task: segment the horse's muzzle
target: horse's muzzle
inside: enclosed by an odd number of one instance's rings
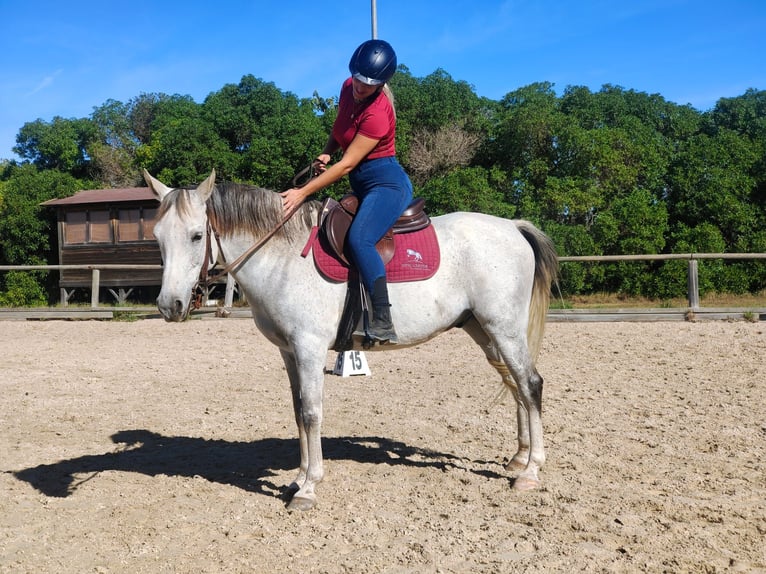
[[[161,294],[157,301],[157,306],[160,313],[167,322],[182,322],[187,318],[190,308],[188,302],[185,302],[178,298],[164,299]]]

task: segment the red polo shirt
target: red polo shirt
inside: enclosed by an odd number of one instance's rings
[[[357,133],[361,134],[369,138],[379,140],[376,146],[368,155],[366,159],[395,156],[395,137],[396,119],[394,111],[388,98],[381,91],[372,102],[359,104],[354,101],[352,87],[352,78],[348,78],[344,83],[341,90],[338,109],[338,114],[333,127],[332,134],[344,153]]]

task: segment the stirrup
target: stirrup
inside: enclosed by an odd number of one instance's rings
[[[363,337],[363,348],[368,349],[376,343],[380,345],[391,344],[393,345],[398,344],[398,337],[392,326],[390,332],[386,335],[391,334],[387,337],[383,336],[376,336],[371,333],[368,328],[361,330],[356,330],[353,332],[353,336]]]

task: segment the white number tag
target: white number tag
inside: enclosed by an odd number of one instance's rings
[[[352,350],[339,353],[336,359],[333,374],[345,377],[353,375],[364,375],[369,376],[371,373],[364,352],[356,350]]]

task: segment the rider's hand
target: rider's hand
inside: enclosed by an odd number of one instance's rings
[[[292,211],[302,204],[305,198],[305,195],[301,188],[292,188],[280,193],[282,198],[283,210],[285,214],[286,214]]]
[[[327,164],[331,161],[331,156],[328,154],[320,154],[314,161],[314,166],[318,169],[320,173],[324,172],[327,168]]]

